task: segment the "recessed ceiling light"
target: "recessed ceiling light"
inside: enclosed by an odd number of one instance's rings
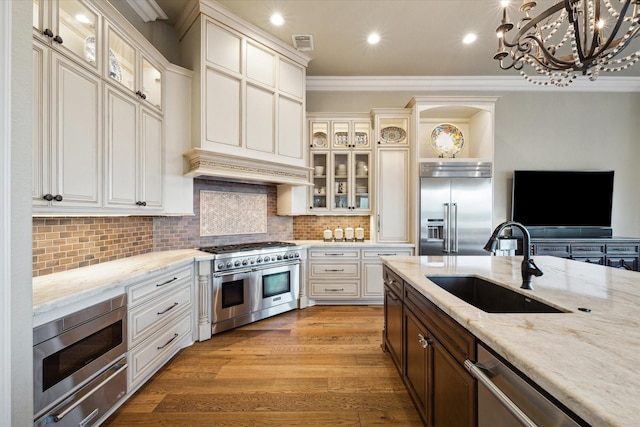
[[[477,39],[477,35],[473,33],[468,33],[470,34],[465,35],[463,39],[463,43],[466,44],[470,44],[476,41]]]
[[[372,33],[368,36],[367,41],[368,43],[374,45],[372,44],[377,44],[381,39],[379,35],[376,33]]]
[[[276,26],[280,26],[284,24],[285,21],[284,20],[283,16],[278,13],[273,13],[275,14],[271,15],[270,20],[271,23]]]

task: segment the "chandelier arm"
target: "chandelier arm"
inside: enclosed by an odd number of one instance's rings
[[[538,16],[528,21],[518,32],[513,39],[517,42],[511,43],[506,40],[506,33],[503,37],[505,45],[506,46],[511,48],[520,45],[517,41],[522,37],[526,35],[531,29],[535,27],[542,21],[563,9],[563,3],[557,3],[552,6],[544,11]]]
[[[605,52],[610,46],[614,45],[618,45],[623,37],[614,40],[614,38],[617,34],[624,20],[623,18],[626,14],[627,10],[630,5],[632,0],[626,0],[620,11],[620,16],[611,32],[607,40],[598,51],[595,56],[599,56]],[[626,42],[620,47],[619,51],[623,50],[626,45],[634,38],[633,36],[628,38]],[[637,35],[637,29],[632,33]]]

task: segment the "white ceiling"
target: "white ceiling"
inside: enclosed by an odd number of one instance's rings
[[[501,18],[500,0],[216,0],[236,15],[291,45],[293,34],[312,34],[315,50],[304,53],[312,58],[307,70],[308,76],[489,76],[518,75],[513,71],[502,71],[493,57],[497,48],[495,29]],[[174,21],[188,0],[156,0],[169,17],[169,22]],[[269,16],[275,11],[281,12],[287,22],[281,27],[275,27],[269,23]],[[383,37],[379,45],[371,46],[366,43],[366,37],[373,30]],[[468,32],[478,33],[478,40],[472,45],[463,45],[462,38]],[[640,77],[640,63],[630,70],[620,75]],[[554,1],[538,0],[538,9],[542,10]]]

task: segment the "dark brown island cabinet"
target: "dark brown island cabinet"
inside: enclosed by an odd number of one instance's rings
[[[476,381],[463,366],[465,358],[476,362],[475,345],[475,337],[410,286],[405,284],[399,276],[385,266],[383,272],[384,281],[385,319],[385,328],[383,334],[384,346],[397,368],[410,395],[426,426],[433,427],[476,427],[477,412],[476,405]]]

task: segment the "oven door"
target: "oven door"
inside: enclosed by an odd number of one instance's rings
[[[98,305],[56,321],[60,325],[67,325],[75,322],[74,316],[81,315],[91,317],[94,312],[94,318],[64,330],[59,334],[40,342],[38,337],[53,323],[34,329],[34,345],[33,349],[34,365],[34,416],[38,417],[45,409],[64,398],[97,375],[125,354],[127,350],[126,321],[127,315],[126,304],[105,314],[95,317],[95,312],[102,308]],[[108,301],[103,304],[112,303]]]
[[[212,320],[213,324],[238,317],[247,314],[251,312],[250,285],[251,270],[243,270],[241,271],[214,274],[213,285],[213,311]]]
[[[290,263],[255,271],[253,288],[253,304],[252,311],[255,311],[293,302],[298,300],[299,296],[299,261]]]

